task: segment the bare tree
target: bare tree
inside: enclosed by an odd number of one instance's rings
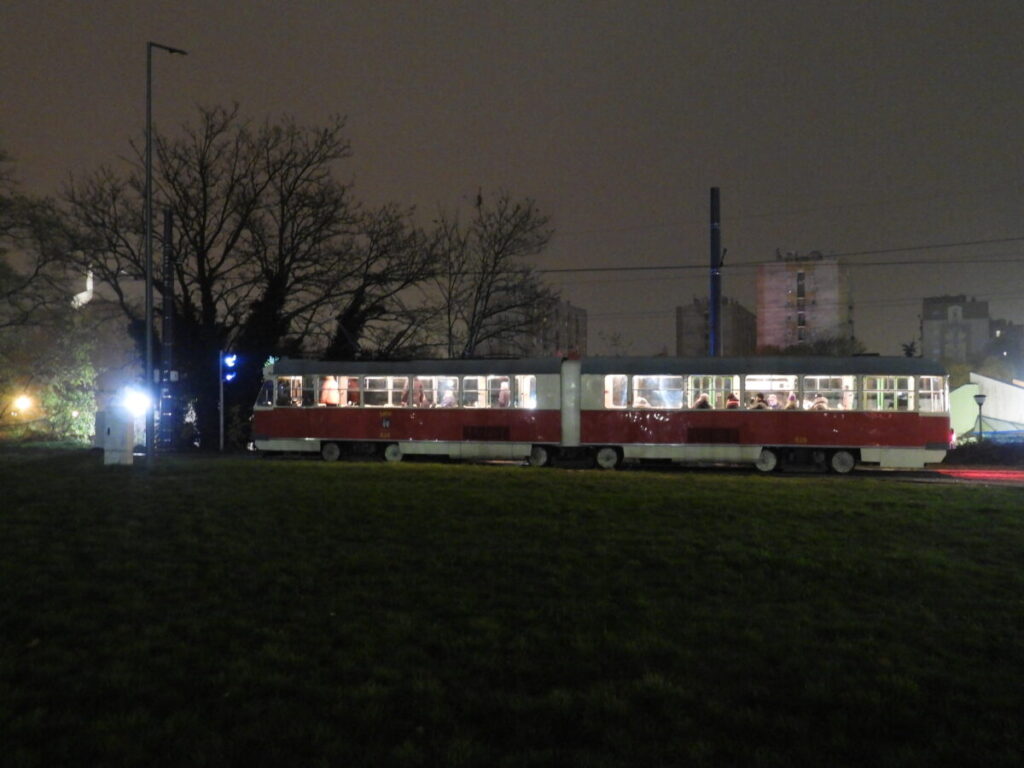
[[[360,214],[349,187],[334,180],[331,165],[349,155],[349,145],[339,137],[343,124],[339,121],[329,128],[302,130],[289,121],[281,125],[264,127],[256,180],[266,179],[262,189],[252,190],[259,203],[249,215],[240,247],[244,258],[238,261],[242,312],[232,317],[232,325],[238,329],[233,342],[261,364],[268,354],[300,351],[313,332],[317,315],[332,308],[344,295],[336,274],[346,266],[351,240],[359,224]]]
[[[268,354],[291,354],[322,338],[325,321],[338,315],[338,307],[354,306],[365,314],[365,296],[373,295],[373,318],[387,315],[391,290],[380,288],[382,272],[400,286],[409,280],[403,258],[415,262],[407,271],[415,275],[423,257],[411,247],[373,250],[363,244],[375,242],[380,222],[389,216],[364,214],[352,197],[350,187],[334,179],[335,165],[351,154],[341,117],[317,128],[299,126],[290,118],[254,127],[239,117],[237,107],[201,109],[197,125],[186,125],[179,139],[158,135],[155,141],[154,210],[170,207],[175,221],[171,244],[175,258],[175,285],[165,285],[158,275],[154,281],[155,292],[173,300],[174,319],[181,350],[177,360],[194,398],[201,432],[213,435],[217,421],[217,351],[230,348],[241,353],[245,366],[233,390],[246,405]],[[137,150],[129,172],[121,176],[107,167],[69,187],[66,194],[83,261],[92,267],[97,281],[107,285],[130,321],[134,337],[144,344],[144,333],[137,281],[143,277],[143,154]],[[347,326],[356,343],[368,320]]]
[[[68,244],[64,238],[60,214],[52,201],[23,195],[19,192],[13,169],[6,154],[0,150],[0,332],[19,329],[38,322],[41,316],[62,303],[67,295],[65,280],[67,276],[64,258]]]
[[[448,357],[471,357],[487,346],[521,353],[525,338],[534,330],[540,316],[547,312],[557,297],[525,259],[543,252],[552,235],[548,217],[540,212],[533,199],[515,200],[503,192],[491,206],[479,195],[472,221],[463,228],[458,219],[442,215],[438,223],[438,236],[442,246],[441,270],[435,279],[435,286],[441,297],[440,320]]]
[[[328,359],[350,359],[366,352],[387,357],[422,347],[425,339],[428,311],[422,293],[425,282],[436,273],[437,243],[412,223],[412,211],[404,211],[392,206],[385,206],[377,210],[364,213],[359,220],[358,234],[350,241],[348,253],[340,254],[332,274],[331,292],[343,296],[330,318],[330,338],[325,355]],[[364,349],[359,341],[368,335],[372,338],[368,349]]]

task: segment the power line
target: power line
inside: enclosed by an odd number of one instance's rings
[[[790,209],[747,213],[741,211],[730,214],[728,218],[730,222],[763,219],[769,219],[837,211],[868,210],[883,207],[887,209],[894,206],[915,205],[941,200],[952,200],[992,193],[1010,188],[1016,191],[1024,188],[1015,180],[1008,180],[1003,183],[963,190],[953,190],[925,195],[899,195],[888,198],[820,206],[813,205]],[[558,230],[555,237],[583,237],[602,234],[611,234],[663,230],[686,229],[689,225],[681,221],[671,223],[657,222],[620,226],[598,227],[574,230]],[[700,217],[704,216],[703,209],[695,204],[692,209],[702,211]],[[977,208],[988,204],[979,203]]]
[[[919,297],[909,297],[907,298],[870,299],[848,302],[820,302],[815,306],[819,309],[845,305],[849,304],[854,311],[859,311],[866,307],[870,308],[921,305],[923,300]],[[592,318],[607,318],[611,317],[639,319],[674,316],[675,312],[675,307],[669,309],[659,310],[626,311],[614,312],[588,312],[588,316]],[[972,294],[973,298],[987,301],[1011,299],[1024,300],[1024,296],[1017,292],[1004,293]],[[785,309],[785,305],[775,304],[776,309]]]
[[[1000,257],[982,257],[967,259],[932,259],[889,261],[878,261],[849,264],[844,264],[842,268],[916,266],[968,264],[974,265],[981,264],[1003,264],[1007,265],[1024,264],[1024,254],[1013,254]],[[630,282],[645,282],[659,278],[652,276],[644,277],[595,279],[576,281],[570,284],[577,286],[582,285],[593,285],[614,283],[619,284]],[[734,264],[730,269],[735,270],[747,269],[774,262],[760,262],[756,263]],[[596,268],[592,270],[584,269],[580,271],[629,271],[643,269],[630,267],[631,268]],[[680,269],[689,270],[698,269],[706,271],[706,266],[700,267],[686,266],[684,267],[652,267],[646,269]]]
[[[831,257],[846,257],[884,254],[1008,243],[1024,240],[1024,235],[1016,237],[920,245],[883,249],[843,252],[827,255]],[[674,271],[708,270],[707,264],[695,265],[676,264],[672,265],[642,265],[611,267],[586,267],[537,269],[537,273],[552,274],[623,272]],[[1010,263],[1021,260],[1024,256],[1017,254],[1008,254],[1005,258],[987,257],[952,259],[908,260],[847,263],[844,267],[925,265],[931,264],[982,263]],[[727,264],[723,269],[746,269],[776,263],[785,263],[778,260],[766,260],[762,261]]]
[[[846,256],[876,255],[888,253],[905,252],[938,249],[1013,242],[1024,240],[1024,235],[1015,237],[946,243],[919,245],[905,247],[860,251],[842,252],[834,254],[829,254],[837,257]]]

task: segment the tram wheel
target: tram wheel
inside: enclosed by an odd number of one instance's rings
[[[534,445],[532,448],[528,458],[529,464],[534,467],[541,467],[550,466],[551,462],[551,453],[548,447],[540,445]]]
[[[602,469],[615,469],[620,465],[622,458],[617,448],[606,446],[597,450],[595,457],[595,462],[598,467]]]
[[[755,467],[760,471],[766,473],[774,471],[779,465],[779,459],[777,454],[774,450],[767,448],[763,448],[755,462]]]
[[[839,474],[846,474],[852,471],[856,463],[854,456],[848,451],[844,450],[840,450],[833,453],[830,457],[829,464],[832,470]]]
[[[330,462],[337,461],[341,455],[341,448],[336,442],[325,442],[321,444],[320,454],[323,460]]]
[[[389,443],[384,447],[383,454],[384,460],[388,462],[400,462],[402,459],[402,453],[400,447],[397,443]]]

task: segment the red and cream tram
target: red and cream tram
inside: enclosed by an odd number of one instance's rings
[[[566,459],[591,459],[601,468],[614,468],[625,462],[649,461],[749,463],[766,472],[784,464],[813,464],[845,474],[859,463],[912,469],[943,460],[949,441],[947,378],[941,365],[917,358],[845,357],[671,358],[667,357],[491,360],[430,360],[407,362],[324,362],[282,359],[265,369],[265,381],[254,408],[253,437],[259,451],[317,452],[330,461],[344,454],[378,454],[392,462],[414,454],[469,459],[527,459],[538,467]]]

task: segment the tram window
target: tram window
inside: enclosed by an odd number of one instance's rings
[[[480,376],[465,376],[462,381],[462,403],[464,407],[486,407],[486,393],[484,377]]]
[[[358,406],[360,404],[359,383],[359,378],[352,376],[340,376],[339,381],[340,405]]]
[[[274,382],[269,380],[262,383],[261,389],[256,401],[257,406],[274,406]]]
[[[364,378],[364,405],[371,407],[384,407],[402,404],[402,393],[407,389],[408,377],[370,376]]]
[[[850,376],[811,375],[802,377],[803,399],[800,405],[803,409],[822,410],[855,410],[859,407],[857,396],[856,377]]]
[[[867,376],[864,380],[864,390],[865,410],[878,411],[905,411],[914,409],[914,403],[913,378],[904,376]]]
[[[364,396],[363,401],[364,405],[371,407],[382,407],[388,405],[388,390],[387,377],[366,377],[364,380]]]
[[[515,406],[519,408],[525,408],[529,409],[536,408],[537,402],[536,379],[536,375],[518,375],[515,377],[516,385],[516,395]]]
[[[711,408],[718,409],[723,409],[727,407],[727,400],[730,394],[739,392],[739,376],[689,375],[687,379],[686,400],[690,407],[694,407],[701,395],[706,395]]]
[[[624,408],[627,404],[627,375],[614,374],[604,376],[604,404],[606,408]]]
[[[487,383],[488,407],[507,407],[511,405],[511,400],[510,381],[508,376],[487,376]]]
[[[304,376],[302,379],[302,387],[301,402],[304,407],[316,406],[317,402],[316,395],[318,391],[317,384],[317,377],[311,376]]]
[[[455,377],[437,377],[435,383],[436,405],[440,407],[456,407],[458,404],[458,379]]]
[[[758,395],[762,395],[768,409],[783,409],[789,399],[789,394],[797,394],[797,376],[791,375],[754,374],[746,376],[744,380],[744,387],[747,399],[746,407],[751,407],[752,402]],[[766,406],[758,405],[758,409]]]
[[[940,376],[921,376],[918,380],[918,410],[922,412],[941,413],[947,411],[946,400],[946,390],[944,378]]]
[[[683,407],[683,376],[633,376],[633,406],[669,409],[677,409]]]
[[[409,388],[409,379],[406,377],[388,377],[389,401],[389,405],[401,405],[402,394]]]
[[[276,406],[300,406],[302,403],[303,392],[302,391],[302,376],[288,376],[279,378],[277,384]]]

